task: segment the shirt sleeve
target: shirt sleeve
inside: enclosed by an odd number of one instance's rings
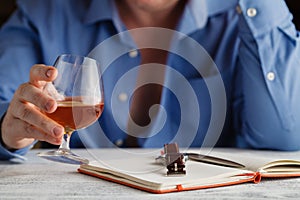
[[[34,25],[30,21],[22,9],[18,9],[10,18],[7,23],[2,26],[0,32],[0,118],[2,118],[8,107],[9,103],[12,98],[15,91],[21,83],[27,82],[29,78],[29,72],[32,65],[39,62],[40,50],[38,41],[38,37],[35,30]],[[29,146],[23,149],[17,150],[13,152],[8,151],[4,147],[0,145],[0,160],[7,160],[16,158],[19,159],[24,160],[23,155],[33,146]]]
[[[300,59],[299,36],[292,21],[292,16],[283,0],[266,0],[262,1],[244,0],[240,0],[237,9],[240,15],[239,20],[239,31],[240,43],[237,76],[236,80],[239,87],[236,88],[236,106],[240,112],[236,121],[236,128],[239,134],[238,143],[240,147],[267,149],[290,150],[300,149],[300,107],[297,101],[300,97]]]
[[[12,16],[6,24],[1,28],[0,33],[0,103],[10,101],[17,87],[21,84],[28,81],[30,69],[32,65],[40,62],[41,52],[38,35],[35,30],[34,26],[28,19],[25,13],[19,8]]]
[[[13,152],[10,151],[6,149],[2,146],[0,144],[0,160],[9,160],[18,162],[22,161],[21,162],[26,160],[26,157],[23,156],[28,152],[31,147],[32,149],[32,145],[28,146],[28,147],[17,150]]]

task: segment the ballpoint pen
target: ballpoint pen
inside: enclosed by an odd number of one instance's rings
[[[213,156],[205,155],[197,153],[182,153],[182,154],[184,157],[184,161],[186,161],[190,160],[200,162],[217,165],[228,167],[239,168],[244,168],[245,166],[239,163],[229,160]],[[157,162],[166,165],[166,154],[165,154],[158,156],[156,159]]]
[[[245,168],[245,166],[239,163],[229,160],[223,158],[215,157],[217,156],[212,156],[196,153],[180,153],[178,147],[177,143],[170,143],[172,144],[168,144],[164,145],[164,153],[156,158],[156,162],[161,163],[166,166],[167,166],[169,172],[170,165],[173,166],[172,170],[173,168],[174,170],[174,163],[176,167],[177,166],[179,165],[184,167],[185,167],[184,163],[188,160],[206,163],[222,166],[236,168]],[[178,173],[179,172],[175,171],[174,173]]]

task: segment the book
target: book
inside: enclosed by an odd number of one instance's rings
[[[118,149],[106,150],[93,150],[92,154],[95,160],[87,164],[80,165],[77,172],[128,186],[138,189],[153,193],[163,193],[184,191],[234,185],[248,182],[259,183],[263,178],[295,177],[300,177],[300,152],[285,152],[258,150],[235,149],[229,148],[216,148],[212,149],[191,149],[182,151],[186,153],[196,153],[202,155],[206,155],[210,158],[215,158],[215,162],[205,162],[190,160],[185,161],[185,168],[186,174],[179,176],[167,176],[167,167],[157,162],[156,159],[161,150],[156,149],[148,150],[127,149],[123,151]],[[226,164],[222,165],[222,161],[232,161],[239,164],[238,166],[231,166]]]

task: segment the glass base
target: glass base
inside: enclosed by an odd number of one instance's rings
[[[88,164],[89,162],[90,161],[77,155],[71,152],[70,150],[66,149],[58,149],[60,150],[56,150],[45,152],[43,152],[37,153],[38,156],[48,160],[64,163],[71,164],[79,165],[84,164]]]

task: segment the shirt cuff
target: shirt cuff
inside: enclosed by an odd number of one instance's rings
[[[284,0],[239,0],[239,4],[237,8],[237,12],[243,16],[239,23],[240,31],[246,33],[251,33],[255,37],[268,32],[272,30],[273,28],[278,27],[282,27],[287,25],[287,23],[292,21],[292,16]]]
[[[0,160],[8,160],[14,162],[23,162],[27,160],[27,158],[22,155],[24,155],[28,152],[31,147],[32,149],[33,144],[24,148],[16,150],[13,152],[12,152],[8,150],[2,146],[0,146]]]

